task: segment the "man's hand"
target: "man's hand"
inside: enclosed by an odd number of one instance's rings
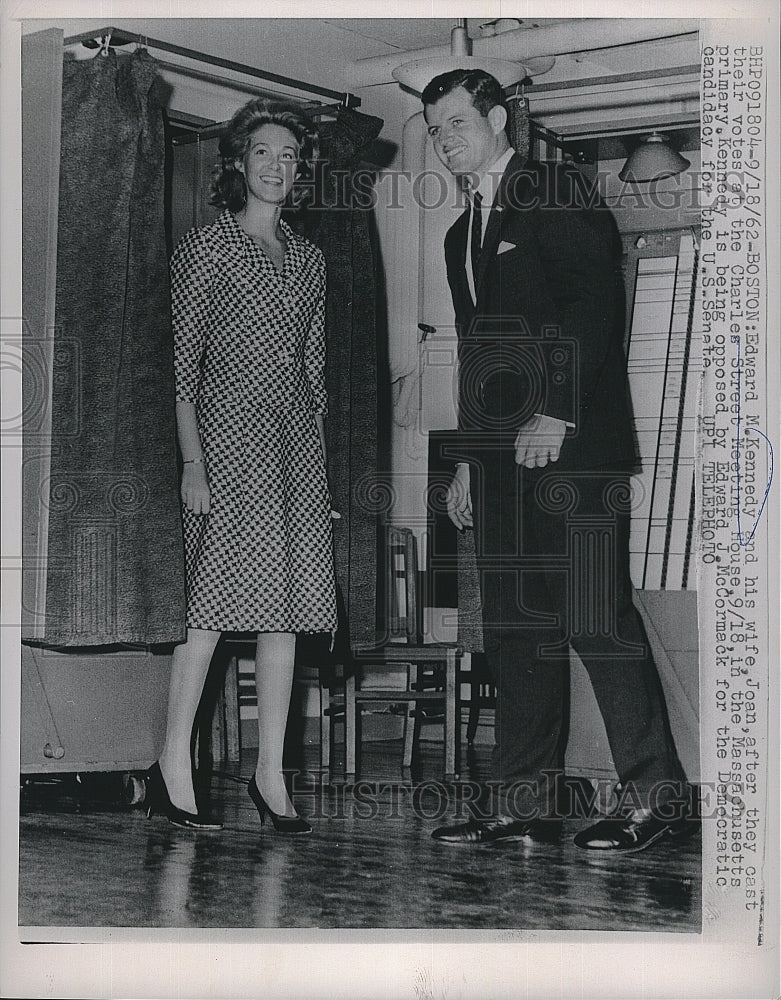
[[[525,423],[520,429],[515,442],[516,463],[530,469],[542,467],[558,460],[561,447],[565,437],[567,425],[564,421],[537,413],[533,418]]]
[[[459,530],[473,526],[473,520],[470,487],[470,473],[468,464],[462,463],[457,466],[455,474],[446,494],[446,507],[449,518]]]

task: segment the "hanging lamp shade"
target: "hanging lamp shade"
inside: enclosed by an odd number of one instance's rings
[[[393,70],[393,77],[403,86],[413,91],[419,95],[433,78],[443,73],[458,69],[471,70],[477,69],[485,71],[495,77],[502,88],[506,87],[521,80],[527,76],[527,69],[522,64],[503,59],[476,57],[469,54],[470,42],[465,25],[460,24],[451,31],[451,55],[423,58],[402,64]]]
[[[652,132],[630,155],[619,173],[619,178],[623,181],[646,182],[672,176],[682,172],[690,166],[690,162],[670,146],[665,138],[659,132]]]

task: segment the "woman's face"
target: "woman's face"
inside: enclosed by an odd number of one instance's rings
[[[300,150],[299,145],[293,134],[286,127],[269,123],[263,125],[252,133],[248,149],[242,160],[237,162],[236,167],[244,174],[248,192],[248,201],[253,198],[263,202],[278,204],[283,203],[293,185],[296,177]]]

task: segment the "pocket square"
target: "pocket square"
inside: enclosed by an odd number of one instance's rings
[[[516,248],[516,244],[511,243],[506,241],[501,241],[497,249],[497,255],[499,255],[514,249]]]

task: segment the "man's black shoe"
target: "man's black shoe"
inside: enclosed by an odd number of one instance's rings
[[[434,840],[451,845],[460,846],[464,845],[469,846],[517,841],[532,843],[558,843],[561,831],[561,821],[536,819],[529,820],[491,819],[483,820],[471,819],[464,823],[441,827],[434,830],[431,835]]]
[[[685,817],[668,820],[657,817],[651,811],[637,810],[625,819],[606,819],[577,834],[574,839],[576,846],[585,850],[615,853],[633,853],[641,851],[665,838],[681,839],[691,836],[700,829],[700,820]]]

